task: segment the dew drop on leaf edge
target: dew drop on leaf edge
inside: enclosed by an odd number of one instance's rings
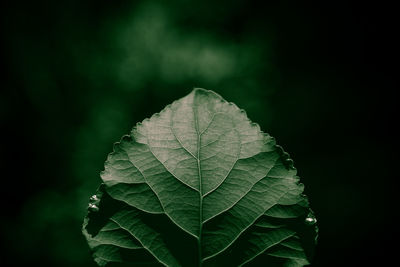
[[[310,225],[314,225],[317,221],[317,220],[313,214],[309,214],[305,219],[305,221],[304,219],[305,224]]]
[[[91,202],[92,201],[96,201],[99,200],[97,196],[98,195],[94,195],[90,197]]]
[[[97,212],[99,209],[99,207],[97,205],[90,203],[89,202],[88,209],[91,211]]]

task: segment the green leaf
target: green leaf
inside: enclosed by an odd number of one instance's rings
[[[258,125],[250,122],[245,113],[235,105],[227,102],[214,92],[196,88],[187,96],[167,106],[164,110],[139,124],[114,147],[105,164],[105,170],[100,174],[103,182],[90,201],[88,214],[84,219],[83,232],[93,253],[94,260],[101,266],[242,266],[301,266],[309,264],[317,236],[316,220],[310,208],[292,161],[270,135],[261,132]]]

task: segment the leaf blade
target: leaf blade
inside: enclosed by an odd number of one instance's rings
[[[105,169],[101,174],[104,184],[99,194],[100,200],[105,193],[104,203],[117,203],[101,216],[92,215],[100,208],[92,208],[85,222],[83,231],[99,264],[115,261],[124,262],[123,255],[136,244],[138,249],[147,250],[156,262],[169,266],[185,266],[232,263],[237,265],[250,264],[261,259],[282,262],[296,266],[308,263],[311,253],[305,253],[301,244],[291,238],[306,231],[315,241],[316,231],[297,227],[288,229],[286,222],[297,220],[295,225],[303,225],[305,216],[311,212],[307,200],[302,193],[304,189],[298,178],[292,161],[282,148],[276,145],[273,138],[261,132],[259,126],[248,119],[246,113],[214,92],[196,88],[188,96],[176,101],[158,113],[140,123],[114,147],[105,164]],[[110,224],[100,225],[97,233],[92,225],[105,220],[114,223],[113,227],[120,228],[106,231]],[[161,227],[147,218],[157,218],[165,223]],[[130,233],[133,242],[127,240],[126,232]],[[178,238],[171,244],[172,234]],[[284,220],[276,224],[273,220]],[[108,208],[100,207],[101,211]]]

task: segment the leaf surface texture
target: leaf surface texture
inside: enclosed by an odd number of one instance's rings
[[[246,113],[235,105],[227,102],[215,92],[195,88],[189,95],[174,102],[158,113],[136,125],[130,134],[114,145],[114,150],[108,157],[101,175],[103,183],[91,198],[88,214],[84,219],[83,232],[93,253],[94,260],[101,266],[258,266],[306,266],[312,257],[317,234],[316,220],[310,208],[292,161],[271,136],[260,131],[259,126],[248,119]]]

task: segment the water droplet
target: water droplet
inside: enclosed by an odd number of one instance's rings
[[[88,205],[89,210],[96,212],[99,210],[99,207],[94,204],[90,203],[89,202],[89,207]]]
[[[314,225],[317,221],[315,217],[311,214],[309,214],[305,220],[305,223],[308,225]]]

